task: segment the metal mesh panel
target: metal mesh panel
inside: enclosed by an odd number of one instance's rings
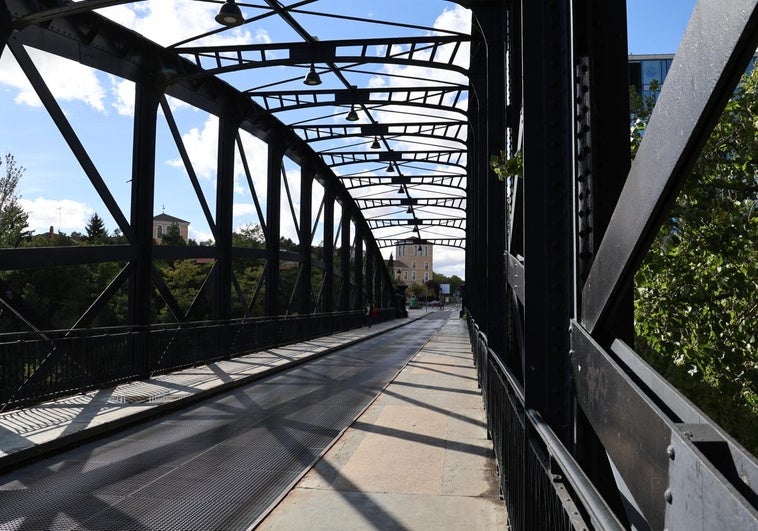
[[[0,477],[0,530],[18,524],[30,529],[140,529],[175,530],[244,529],[253,524],[288,487],[313,463],[444,321],[424,318],[412,331],[397,330],[248,386],[239,388],[196,406],[121,432],[110,439],[94,442]]]

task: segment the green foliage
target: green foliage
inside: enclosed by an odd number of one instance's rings
[[[177,246],[185,246],[186,244],[185,240],[181,235],[181,228],[175,223],[173,223],[167,227],[162,237],[161,243],[162,245]]]
[[[415,295],[417,299],[421,299],[421,298],[426,296],[427,292],[427,287],[422,284],[413,283],[409,286],[408,290],[411,294]]]
[[[508,157],[505,151],[501,150],[498,155],[492,155],[490,158],[490,166],[497,176],[499,180],[503,181],[510,177],[523,177],[523,154],[519,149],[512,157]]]
[[[92,243],[101,244],[105,242],[108,237],[108,232],[105,227],[104,223],[97,213],[93,213],[87,222],[85,229],[87,233],[87,242]]]
[[[186,313],[190,308],[198,295],[211,267],[211,263],[199,263],[195,260],[179,260],[174,262],[160,264],[159,269],[167,286],[171,292],[181,310]],[[175,320],[170,311],[166,306],[161,305],[157,317],[158,322],[171,322]],[[203,315],[193,315],[192,319],[199,320],[206,319],[211,317],[209,312]]]
[[[424,285],[426,286],[428,295],[434,299],[438,299],[441,295],[440,291],[441,291],[440,283],[433,279],[425,282]]]
[[[0,173],[0,247],[18,247],[24,239],[28,238],[31,234],[28,230],[28,215],[19,204],[19,196],[17,192],[17,186],[25,170],[16,164],[14,157],[9,152],[5,157],[5,167],[4,172]],[[2,166],[2,160],[0,160],[0,166]]]
[[[461,286],[465,284],[465,281],[456,275],[449,277],[439,273],[433,273],[433,280],[439,284],[450,284],[451,294],[455,293],[457,289]]]
[[[233,245],[237,247],[265,248],[265,237],[262,229],[260,225],[246,224],[241,227],[238,231],[233,233]]]
[[[395,271],[394,266],[394,258],[392,252],[387,262],[387,268],[389,275],[391,283],[392,283],[393,291],[397,284],[397,280]]]
[[[636,349],[657,369],[754,454],[758,454],[758,330],[758,217],[755,210],[758,205],[758,71],[754,70],[743,81],[717,124],[688,180],[685,184],[635,278],[635,309]],[[650,105],[637,108],[631,127],[634,152],[643,134]]]

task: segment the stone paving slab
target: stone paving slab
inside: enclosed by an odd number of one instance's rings
[[[331,530],[393,529],[398,530],[490,530],[506,528],[507,514],[500,498],[491,441],[487,439],[485,415],[464,320],[454,315],[414,357],[398,375],[257,528],[268,531],[300,529]]]
[[[256,352],[230,360],[225,360],[203,366],[194,367],[142,381],[131,382],[112,388],[93,391],[44,403],[31,407],[0,413],[0,472],[46,453],[158,415],[169,410],[188,405],[233,387],[245,384],[294,364],[311,359],[421,318],[427,312],[411,310],[408,319],[395,320],[282,347]]]

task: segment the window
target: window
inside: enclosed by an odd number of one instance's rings
[[[429,280],[429,274],[430,273],[426,272],[424,274],[424,280],[425,282]]]
[[[158,238],[162,238],[163,230],[163,228],[161,224],[157,225],[157,236]]]
[[[412,280],[415,281],[416,279],[416,273],[414,270],[412,273]]]
[[[427,270],[429,269],[429,263],[430,262],[426,261],[424,263],[424,269]]]
[[[406,280],[408,279],[408,273],[409,272],[405,271],[403,273],[403,279]]]
[[[416,269],[416,261],[412,261],[412,269]]]

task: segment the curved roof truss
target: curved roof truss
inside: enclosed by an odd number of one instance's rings
[[[424,22],[414,21],[401,9],[391,9],[395,0],[383,1],[382,16],[366,16],[358,5],[344,6],[320,0],[238,2],[246,19],[240,28],[226,28],[213,22],[187,30],[179,39],[160,45],[162,35],[142,31],[138,24],[127,28],[109,19],[114,13],[105,8],[131,9],[131,0],[83,0],[65,5],[27,0],[6,1],[15,32],[10,47],[22,45],[42,49],[124,79],[140,82],[149,80],[162,92],[220,117],[232,107],[239,116],[240,128],[263,140],[283,144],[286,157],[315,169],[317,180],[336,194],[342,207],[359,212],[375,208],[398,208],[397,216],[370,220],[363,225],[382,247],[388,241],[386,228],[411,227],[418,238],[464,248],[465,208],[469,92],[468,67],[472,39],[470,26],[453,28],[434,23],[434,13]],[[216,9],[222,1],[177,0],[178,7]],[[322,81],[317,87],[304,86],[301,80],[312,66]],[[469,1],[439,2],[439,14],[454,4],[468,7]],[[268,33],[263,41],[244,40],[262,31]],[[207,204],[203,209],[211,230],[215,228]],[[450,239],[429,231],[433,228],[450,231]],[[351,109],[357,113],[358,121],[344,121]],[[131,234],[127,223],[121,224],[125,236]],[[446,214],[423,209],[444,209]]]

